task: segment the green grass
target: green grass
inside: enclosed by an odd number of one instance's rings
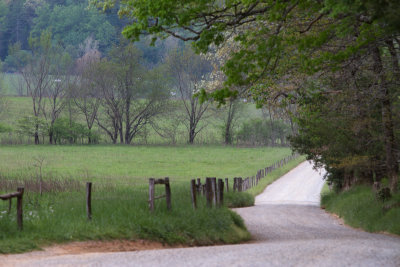
[[[223,178],[227,177],[250,176],[255,175],[257,170],[266,167],[290,154],[290,148],[242,148],[219,146],[177,146],[173,147],[165,146],[81,146],[22,145],[18,146],[0,146],[0,174],[4,177],[24,177],[34,175],[37,171],[35,159],[44,158],[43,169],[44,175],[48,177],[66,177],[76,179],[85,179],[105,181],[135,181],[145,182],[148,177],[170,177],[171,181],[187,181],[193,178],[216,177]]]
[[[381,202],[376,199],[371,187],[367,186],[357,186],[347,191],[340,193],[331,192],[322,194],[321,205],[328,211],[336,214],[342,218],[346,224],[357,228],[361,228],[369,232],[387,232],[400,235],[400,193],[395,194],[392,199],[385,202]]]
[[[328,186],[327,182],[325,182],[322,189],[320,194],[321,196],[324,195],[328,194],[332,191],[329,189],[329,184]]]
[[[230,243],[235,243],[248,240],[250,236],[241,218],[226,207],[209,209],[205,207],[204,199],[200,199],[199,208],[194,211],[190,204],[189,190],[181,186],[172,186],[172,212],[167,211],[165,201],[157,200],[154,214],[149,212],[147,201],[147,193],[143,190],[120,188],[112,192],[94,189],[92,202],[93,214],[92,222],[86,219],[85,206],[85,191],[53,194],[46,194],[41,197],[37,194],[26,194],[24,200],[24,231],[18,231],[16,225],[15,212],[9,215],[6,214],[7,205],[0,202],[0,253],[17,253],[32,250],[47,245],[72,241],[125,239],[130,240],[143,239],[157,241],[168,244],[203,245]]]
[[[0,183],[10,179],[20,180],[28,177],[35,182],[37,170],[35,159],[44,158],[43,171],[46,180],[51,179],[67,180],[74,179],[82,184],[76,188],[65,188],[64,192],[45,192],[43,196],[28,190],[24,196],[24,230],[19,232],[16,226],[15,203],[11,214],[7,214],[8,203],[4,201],[0,202],[0,253],[17,253],[31,250],[55,243],[84,240],[137,239],[147,239],[169,244],[200,245],[235,243],[249,240],[250,236],[241,218],[235,213],[229,210],[228,206],[239,206],[254,201],[254,197],[247,193],[226,194],[225,207],[206,209],[204,197],[199,197],[198,210],[192,210],[189,189],[189,180],[193,178],[210,176],[219,178],[255,175],[257,170],[268,166],[290,154],[290,150],[286,148],[239,148],[219,146],[179,146],[173,147],[157,146],[46,146],[20,145],[22,146],[0,146]],[[155,213],[150,213],[148,209],[148,177],[170,177],[172,196],[172,212],[167,212],[165,201],[157,199]],[[85,210],[85,192],[82,185],[87,180],[93,181],[93,221],[87,222]],[[163,187],[158,185],[156,195],[162,194]],[[0,188],[0,193],[5,192],[5,188]],[[229,185],[232,189],[232,178]],[[290,163],[281,169],[289,167]],[[275,170],[276,175],[281,171]]]

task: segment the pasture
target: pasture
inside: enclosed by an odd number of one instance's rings
[[[110,182],[126,181],[141,182],[150,177],[169,177],[173,181],[188,181],[193,178],[202,177],[222,177],[251,176],[259,169],[267,166],[283,158],[291,153],[290,148],[272,148],[268,147],[248,148],[241,148],[226,146],[117,146],[107,145],[83,146],[20,145],[16,146],[1,146],[0,153],[0,176],[5,177],[10,177],[14,178],[35,176],[37,172],[37,161],[43,159],[42,172],[45,177],[59,177],[75,179],[89,179],[94,181],[98,180]]]

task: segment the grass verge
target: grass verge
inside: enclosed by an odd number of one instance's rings
[[[93,218],[90,222],[86,219],[85,203],[85,192],[48,193],[41,197],[37,194],[27,194],[24,199],[24,231],[17,231],[15,205],[11,214],[7,214],[8,203],[0,203],[0,253],[18,253],[36,249],[55,243],[61,243],[73,241],[122,239],[129,240],[145,239],[172,245],[181,244],[190,246],[235,243],[249,240],[250,236],[240,216],[225,207],[208,209],[205,204],[204,199],[199,199],[198,210],[193,210],[190,204],[190,197],[188,188],[180,186],[171,186],[172,192],[172,211],[167,211],[164,199],[157,200],[154,214],[148,210],[147,197],[147,190],[120,188],[113,191],[98,190],[94,189],[92,202]],[[161,195],[162,191],[158,190],[157,195]]]
[[[385,232],[400,235],[400,193],[395,194],[391,199],[385,202],[378,201],[375,197],[375,195],[370,186],[357,186],[347,191],[340,193],[330,192],[322,194],[321,201],[321,206],[325,208],[328,211],[336,214],[343,219],[346,224],[356,228],[361,228],[369,232]]]

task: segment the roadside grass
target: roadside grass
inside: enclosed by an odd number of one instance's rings
[[[324,195],[328,194],[332,191],[329,189],[329,184],[328,186],[327,182],[325,182],[322,188],[321,193],[320,192],[321,197]]]
[[[339,193],[331,192],[324,194],[322,194],[321,205],[328,211],[336,214],[343,219],[346,224],[356,228],[361,228],[369,232],[385,232],[400,235],[400,192],[396,194],[389,200],[385,202],[378,201],[375,197],[375,195],[370,186],[357,186],[347,191]]]
[[[186,187],[180,186],[172,187],[172,212],[166,210],[165,200],[157,200],[154,213],[149,212],[146,189],[119,188],[112,192],[94,189],[92,202],[93,216],[91,221],[87,221],[85,207],[85,192],[48,193],[41,197],[36,193],[27,194],[24,199],[24,231],[18,231],[16,225],[16,218],[15,211],[8,215],[6,211],[9,206],[4,203],[0,203],[0,253],[18,253],[41,248],[47,245],[72,241],[125,239],[130,240],[144,239],[161,242],[170,245],[181,244],[190,246],[235,243],[249,240],[250,236],[240,216],[225,207],[208,209],[203,199],[199,199],[199,206],[198,210],[193,210],[190,203],[190,196]]]

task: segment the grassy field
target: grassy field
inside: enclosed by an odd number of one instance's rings
[[[7,215],[8,203],[4,201],[0,202],[0,253],[14,253],[32,250],[55,243],[85,240],[100,240],[123,239],[129,240],[146,239],[168,244],[205,245],[242,242],[251,238],[242,220],[236,213],[229,210],[227,206],[241,205],[255,200],[250,193],[227,193],[224,207],[210,209],[206,208],[205,199],[200,197],[197,210],[192,210],[189,191],[189,179],[201,176],[203,183],[206,176],[222,177],[249,176],[254,175],[258,169],[266,167],[290,154],[290,150],[285,148],[251,148],[179,146],[175,147],[153,146],[0,146],[0,186],[11,179],[17,180],[14,187],[24,179],[32,181],[37,180],[38,167],[34,166],[37,159],[43,159],[42,169],[45,181],[52,179],[64,180],[73,179],[80,182],[80,186],[68,188],[69,184],[55,192],[46,192],[41,196],[35,191],[27,190],[24,196],[24,230],[19,232],[16,226],[15,203],[11,213]],[[155,213],[150,213],[148,209],[148,178],[169,176],[171,181],[172,201],[172,212],[167,212],[165,202],[161,200],[156,201]],[[86,220],[84,181],[93,180],[93,218],[90,222]],[[281,169],[277,169],[270,176],[275,177],[285,168],[290,168],[290,164],[297,165],[295,160]],[[156,187],[156,195],[162,194],[163,187]],[[0,192],[11,191],[3,186]],[[259,187],[266,186],[260,183]]]
[[[370,186],[357,186],[343,193],[328,192],[322,194],[321,205],[325,207],[328,211],[338,215],[350,226],[363,229],[369,232],[387,232],[400,235],[400,193],[395,194],[390,200],[383,202],[377,200]]]
[[[259,169],[267,166],[291,153],[289,148],[271,148],[267,147],[255,148],[242,148],[219,146],[116,146],[109,145],[101,146],[80,146],[23,145],[19,146],[0,146],[0,172],[3,177],[25,177],[35,175],[38,169],[35,165],[38,159],[43,159],[42,171],[46,177],[58,176],[80,179],[118,181],[142,181],[146,178],[155,177],[169,177],[173,181],[180,181],[200,177],[221,177],[252,176]]]

